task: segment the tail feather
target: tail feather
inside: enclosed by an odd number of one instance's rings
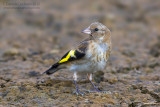
[[[53,65],[47,70],[42,74],[45,74],[50,75],[54,73],[58,70],[59,63],[56,63]]]

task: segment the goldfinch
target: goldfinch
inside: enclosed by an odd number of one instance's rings
[[[98,93],[99,92],[104,92],[106,91],[101,91],[93,84],[92,79],[92,73],[102,70],[104,70],[106,66],[106,64],[111,52],[111,33],[109,29],[104,25],[98,22],[94,22],[87,28],[82,31],[84,33],[88,34],[89,36],[88,38],[81,42],[79,46],[73,50],[69,50],[58,62],[54,64],[47,70],[43,73],[48,75],[52,74],[61,69],[66,69],[72,72],[73,72],[73,76],[76,88],[76,94],[79,95],[79,94],[83,95],[83,93],[78,89],[77,82],[77,73],[86,73],[91,83]]]

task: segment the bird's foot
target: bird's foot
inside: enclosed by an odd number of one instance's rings
[[[104,91],[96,90],[96,92],[100,93],[111,94],[111,92],[109,91]]]
[[[89,90],[85,90],[89,93],[100,93],[111,94],[111,92],[109,91],[105,91],[97,90],[93,91]]]
[[[77,96],[82,95],[80,96],[84,96],[84,93],[83,93],[78,90],[77,90],[72,93],[75,94],[76,92]]]

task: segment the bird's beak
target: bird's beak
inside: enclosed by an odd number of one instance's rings
[[[91,31],[89,27],[83,30],[82,29],[82,33],[91,34]]]

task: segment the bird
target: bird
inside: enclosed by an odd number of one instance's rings
[[[96,72],[104,70],[106,67],[106,65],[110,55],[112,47],[111,38],[111,32],[106,26],[99,22],[93,22],[95,23],[91,23],[90,26],[80,32],[87,34],[88,36],[87,38],[80,42],[78,46],[75,48],[70,50],[58,61],[54,64],[47,70],[42,74],[45,74],[50,75],[62,69],[65,69],[72,72],[76,90],[75,92],[77,95],[84,95],[84,93],[79,90],[77,83],[77,74],[79,74],[83,73],[87,74],[87,78],[88,78],[92,85],[95,89],[96,92],[102,93],[108,92],[106,91],[102,91],[97,88],[92,81],[92,75]]]

